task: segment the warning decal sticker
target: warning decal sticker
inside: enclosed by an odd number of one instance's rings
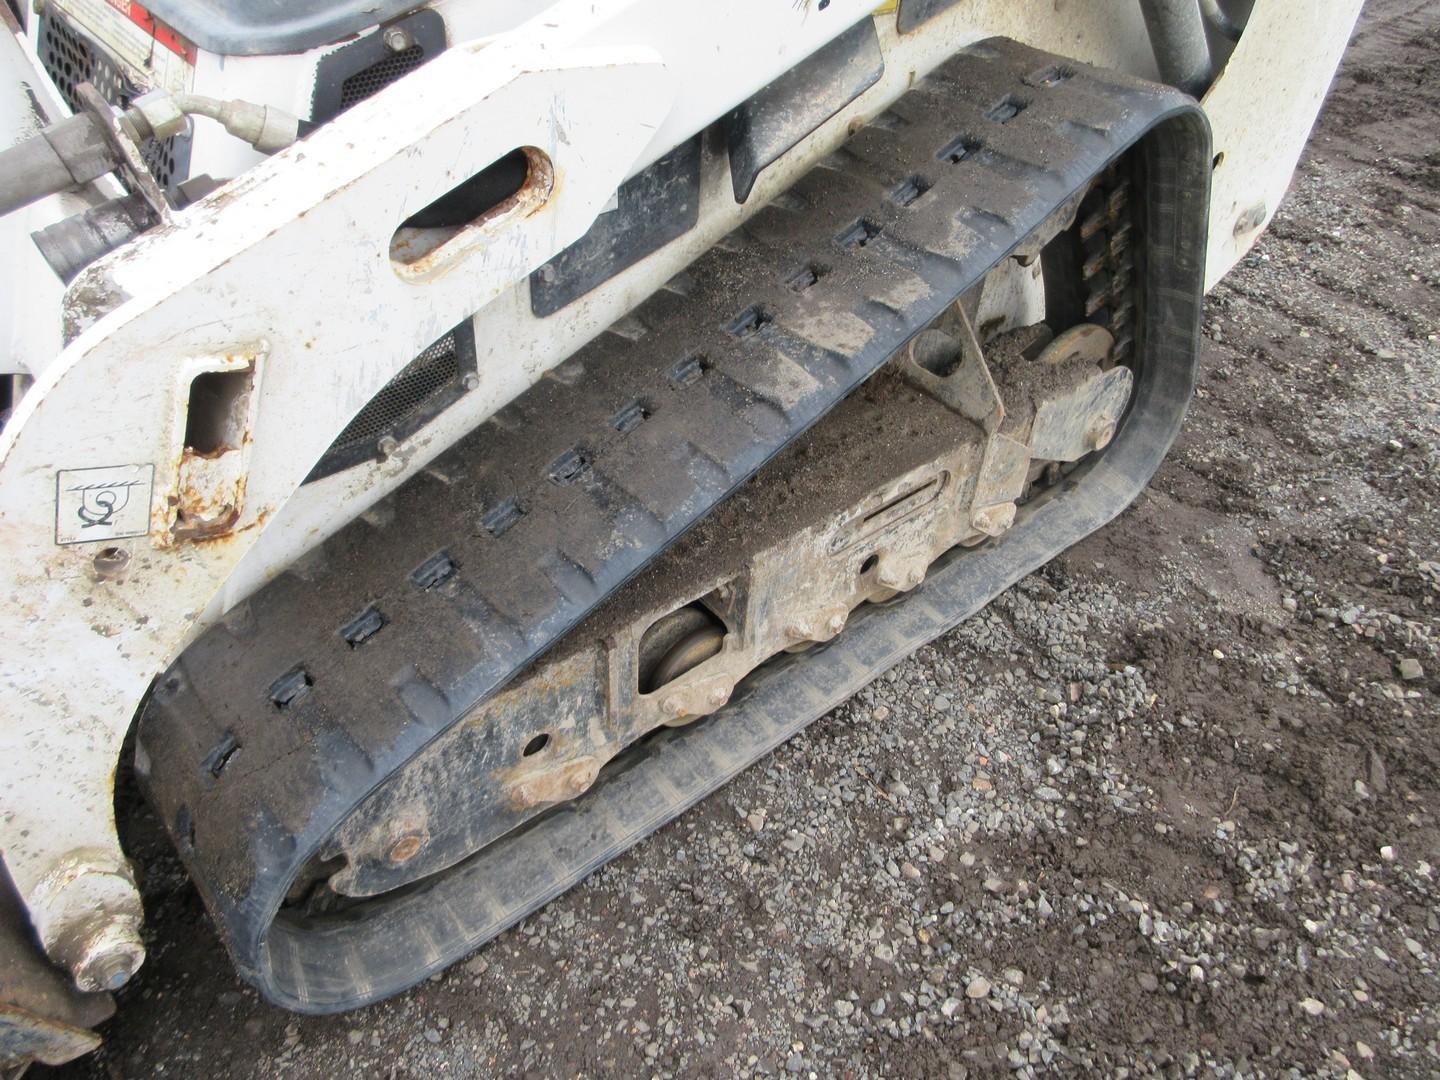
[[[145,464],[66,470],[60,470],[57,475],[56,543],[61,545],[103,541],[148,535],[154,466]]]
[[[50,0],[55,6],[103,46],[106,52],[143,88],[188,92],[191,88],[197,54],[194,45],[157,20],[142,5],[124,0]]]

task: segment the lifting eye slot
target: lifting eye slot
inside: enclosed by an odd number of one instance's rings
[[[176,540],[199,541],[229,533],[240,516],[246,487],[251,435],[257,404],[257,377],[258,353],[243,352],[222,357],[204,358],[199,362],[214,367],[193,373],[185,399],[185,428],[175,473],[176,488],[170,501],[173,511],[171,534]]]
[[[548,155],[538,148],[527,146],[512,150],[409,216],[392,234],[389,253],[393,269],[402,279],[420,281],[445,271],[504,231],[506,227],[533,214],[548,200],[554,185],[554,167]]]
[[[199,455],[213,455],[240,448],[244,442],[253,374],[249,369],[201,372],[192,380],[186,421],[185,448]]]

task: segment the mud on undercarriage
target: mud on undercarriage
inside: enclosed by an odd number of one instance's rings
[[[136,766],[243,972],[273,1001],[308,1012],[347,1009],[398,991],[460,957],[682,811],[917,646],[971,613],[1021,575],[1117,514],[1144,485],[1174,436],[1191,389],[1203,275],[1209,145],[1204,117],[1183,95],[996,39],[960,52],[741,230],[317,553],[233,612],[161,677],[140,725]],[[1045,327],[986,325],[982,282],[1043,282]]]

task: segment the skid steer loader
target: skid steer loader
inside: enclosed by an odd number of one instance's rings
[[[4,855],[0,1062],[59,1062],[96,1046],[95,1026],[145,957],[136,873],[116,838],[114,776],[129,767],[169,833],[239,971],[271,1001],[304,1013],[349,1009],[398,992],[464,956],[680,813],[892,665],[1127,506],[1173,441],[1193,385],[1203,293],[1247,251],[1279,203],[1357,15],[1359,0],[758,0],[713,5],[671,0],[295,0],[5,0],[0,191],[5,345],[0,380],[0,847]]]

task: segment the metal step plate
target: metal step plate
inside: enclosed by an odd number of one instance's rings
[[[1130,421],[1095,473],[1114,490],[1064,512],[1079,519],[1005,540],[1009,570],[985,573],[984,598],[1110,516],[1138,491],[1178,426],[1196,349],[1208,172],[1208,128],[1194,103],[1175,92],[993,38],[954,56],[750,223],[445,455],[380,507],[226,618],[159,680],[141,723],[136,765],[243,974],[274,1001],[304,1011],[335,1011],[384,997],[452,961],[566,886],[733,773],[715,762],[688,781],[657,786],[621,827],[587,816],[591,847],[554,836],[501,876],[487,851],[476,858],[505,895],[474,889],[471,864],[326,922],[275,921],[295,874],[381,781],[530,662],[876,369],[1002,259],[1068,220],[1093,177],[1123,156],[1136,173],[1142,305],[1134,344],[1141,371]],[[724,754],[736,770],[862,683],[847,677],[775,714]],[[887,634],[885,648],[863,645],[851,674],[868,679],[912,636]],[[931,636],[974,608],[914,598]]]

